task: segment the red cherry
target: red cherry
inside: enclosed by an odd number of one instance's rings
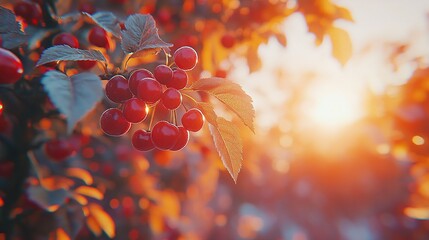
[[[151,133],[144,130],[138,130],[134,132],[132,139],[132,144],[134,147],[136,149],[140,151],[148,151],[154,149],[155,146],[154,145],[151,139]]]
[[[144,78],[143,80],[139,82],[137,90],[137,97],[148,103],[154,103],[158,101],[161,98],[162,94],[162,87],[160,83],[154,79],[152,78]]]
[[[196,108],[193,108],[189,110],[184,114],[183,115],[181,120],[184,127],[186,129],[190,131],[196,132],[200,130],[202,127],[204,123],[204,117],[200,110]]]
[[[182,101],[182,96],[180,92],[177,89],[173,88],[169,88],[165,90],[162,96],[161,100],[163,104],[167,109],[172,110],[177,109],[180,105]]]
[[[44,149],[47,156],[52,160],[58,162],[60,162],[64,160],[71,155],[72,155],[73,151],[73,147],[68,140],[64,139],[54,139],[47,141],[44,146]]]
[[[130,124],[125,118],[122,112],[118,109],[114,108],[109,108],[111,109],[108,109],[104,112],[103,113],[100,118],[100,126],[104,133],[111,136],[120,136],[126,133],[127,133],[131,126],[131,122]]]
[[[170,88],[174,88],[179,90],[184,88],[187,85],[188,77],[185,71],[181,69],[177,69],[173,70],[173,75],[172,80],[167,83],[166,86]]]
[[[155,68],[154,73],[155,79],[162,84],[166,84],[171,80],[173,76],[173,72],[171,68],[165,65],[159,65]]]
[[[96,61],[85,60],[83,61],[77,61],[77,64],[80,69],[84,70],[88,70],[94,67],[97,63]]]
[[[222,47],[228,48],[228,49],[233,47],[235,44],[235,39],[233,35],[226,33],[228,34],[224,34],[221,38],[221,44],[224,46]]]
[[[179,134],[178,139],[176,143],[170,150],[174,151],[178,151],[184,148],[187,144],[189,140],[189,133],[183,126],[179,126],[178,128],[179,130]]]
[[[151,138],[154,145],[157,149],[163,150],[167,150],[173,147],[176,143],[178,139],[179,135],[179,129],[174,125],[166,121],[159,121],[159,122],[155,124],[152,130],[151,134]]]
[[[192,48],[188,46],[183,46],[175,51],[173,57],[176,64],[179,68],[185,70],[185,71],[193,69],[196,65],[198,61],[198,56],[196,51]]]
[[[135,98],[131,98],[124,103],[123,109],[123,113],[126,120],[132,123],[139,123],[143,121],[146,117],[148,113],[148,109],[145,102],[143,100]]]
[[[97,27],[93,27],[89,32],[88,39],[91,44],[96,46],[98,47],[107,48],[105,49],[109,48],[109,43],[107,33],[103,28],[96,26]]]
[[[170,10],[166,8],[162,8],[158,11],[157,16],[157,20],[162,24],[166,24],[170,22],[172,18],[172,15]]]
[[[96,10],[93,4],[86,2],[84,2],[79,5],[78,10],[81,12],[86,12],[90,14],[92,14],[96,12]]]
[[[79,46],[79,42],[77,38],[71,34],[69,33],[59,33],[61,34],[57,34],[53,39],[53,45],[67,45],[73,48],[78,48]]]
[[[37,25],[42,18],[42,13],[41,9],[39,5],[35,3],[26,1],[22,1],[14,4],[13,8],[16,15],[21,17],[22,18],[29,24],[33,25]]]
[[[105,89],[106,95],[110,100],[116,103],[121,103],[131,98],[132,97],[132,93],[130,92],[127,79],[121,75],[114,75],[108,82]]]
[[[139,81],[143,80],[145,78],[154,78],[153,74],[148,70],[143,68],[132,72],[130,77],[129,78],[129,87],[131,92],[135,95],[137,95],[137,89]]]
[[[16,81],[20,79],[23,73],[23,67],[20,59],[14,54],[8,50],[1,48],[0,49],[0,84],[12,84],[16,82]]]

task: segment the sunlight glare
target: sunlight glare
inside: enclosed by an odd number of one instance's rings
[[[334,84],[325,83],[322,81],[315,83],[309,89],[306,96],[307,98],[303,101],[302,108],[304,118],[310,123],[315,125],[323,130],[330,130],[340,128],[350,124],[362,117],[363,113],[363,98],[362,94],[358,89],[345,84],[341,84],[340,79]]]

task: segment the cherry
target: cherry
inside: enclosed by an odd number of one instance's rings
[[[166,121],[158,121],[154,126],[151,133],[151,138],[154,145],[157,149],[163,150],[167,150],[173,147],[176,143],[178,139],[179,135],[179,129],[174,125]]]
[[[144,130],[139,130],[135,131],[132,137],[132,144],[134,147],[136,149],[140,151],[148,151],[154,149],[155,146],[154,145],[151,138],[151,133]]]
[[[173,72],[171,68],[165,65],[159,65],[155,68],[154,73],[155,79],[162,84],[166,84],[171,80],[173,76]]]
[[[122,112],[118,109],[114,108],[110,108],[103,112],[103,113],[100,118],[100,126],[104,133],[111,136],[120,136],[126,133],[127,133],[131,126],[131,122],[130,124],[125,118]]]
[[[226,78],[227,76],[227,72],[225,70],[221,69],[217,69],[215,72],[214,76],[217,77],[222,78]]]
[[[52,160],[58,162],[60,162],[64,160],[71,155],[72,155],[73,151],[73,147],[68,140],[64,139],[52,139],[48,141],[47,141],[44,146],[44,150],[47,156]]]
[[[94,67],[97,63],[96,61],[86,60],[82,60],[84,61],[77,61],[77,64],[80,69],[84,70],[88,70]]]
[[[139,81],[143,80],[145,78],[154,78],[153,74],[148,70],[143,68],[141,69],[139,69],[131,73],[131,75],[129,78],[129,87],[131,92],[135,95],[137,95],[137,89]]]
[[[120,103],[125,101],[131,98],[132,97],[132,93],[130,92],[127,79],[121,75],[114,75],[108,82],[105,89],[106,95],[110,100],[116,103]]]
[[[172,110],[177,109],[180,105],[182,101],[182,96],[180,92],[177,89],[173,88],[169,88],[165,90],[162,96],[161,100],[163,104],[167,109]]]
[[[170,88],[174,88],[179,90],[184,88],[187,85],[188,77],[185,71],[181,69],[177,69],[173,70],[173,76],[171,80],[165,85]]]
[[[109,43],[107,33],[103,28],[96,26],[89,31],[88,39],[91,44],[96,46],[98,47],[107,48],[105,49],[109,48]]]
[[[158,101],[161,98],[162,94],[162,88],[161,84],[154,79],[152,78],[144,78],[143,80],[139,82],[137,90],[137,97],[148,103],[154,103]]]
[[[78,10],[81,12],[86,12],[90,14],[96,13],[95,12],[96,10],[93,4],[86,2],[84,2],[79,5]]]
[[[131,98],[124,103],[123,110],[123,114],[126,120],[132,123],[139,123],[143,121],[147,116],[148,112],[148,109],[145,102],[143,100],[136,98]]]
[[[190,131],[196,132],[200,130],[202,127],[204,123],[204,117],[200,110],[196,108],[193,108],[189,110],[184,114],[183,115],[181,120],[184,127],[186,129]]]
[[[221,38],[221,45],[222,43],[223,47],[228,48],[228,49],[233,47],[235,44],[235,40],[234,36],[228,33],[226,34],[224,34]]]
[[[29,24],[33,25],[37,25],[42,18],[42,13],[41,9],[39,5],[35,3],[26,1],[21,1],[14,4],[13,9],[16,15],[19,16],[23,19]]]
[[[23,67],[20,59],[14,54],[8,50],[1,48],[0,49],[0,84],[12,84],[16,82],[16,81],[20,79],[23,73]]]
[[[161,24],[165,24],[170,23],[170,22],[172,19],[172,15],[170,10],[166,8],[162,8],[158,11],[157,15],[157,19]]]
[[[179,134],[178,139],[176,143],[170,150],[174,151],[178,151],[184,148],[187,144],[189,140],[189,134],[188,130],[186,130],[183,126],[179,126],[178,128],[179,130]]]
[[[198,61],[198,56],[196,51],[192,48],[188,46],[183,46],[176,50],[173,56],[175,62],[178,67],[186,71],[188,70],[192,70],[196,65]]]
[[[79,42],[77,38],[71,34],[69,33],[59,33],[61,34],[57,34],[53,39],[53,45],[67,45],[73,48],[78,48],[79,46]]]

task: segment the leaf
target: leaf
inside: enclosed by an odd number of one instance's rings
[[[88,207],[90,214],[96,221],[103,231],[111,238],[115,237],[115,225],[112,218],[98,205],[96,204],[90,204]]]
[[[216,127],[217,127],[217,116],[211,103],[203,102],[197,102],[197,107],[203,114],[205,118],[208,122]]]
[[[288,46],[287,45],[287,41],[286,37],[284,33],[275,33],[274,36],[278,42],[280,44],[284,47]]]
[[[156,26],[155,21],[151,15],[145,14],[135,14],[128,17],[125,23],[125,30],[122,30],[122,48],[125,53],[134,53],[131,57],[139,56],[139,52],[144,50],[157,49],[156,51],[159,51],[159,49],[164,49],[164,51],[169,52],[168,48],[173,46],[173,44],[167,43],[160,39]]]
[[[102,200],[103,198],[103,193],[99,190],[96,188],[91,187],[87,186],[81,186],[74,190],[75,194],[76,193],[90,197],[95,199]]]
[[[80,179],[84,182],[86,183],[84,184],[91,185],[93,182],[93,178],[91,174],[86,170],[79,168],[68,168],[66,171],[66,173],[68,176]]]
[[[2,40],[2,47],[8,49],[12,49],[17,47],[27,42],[27,37],[21,29],[21,24],[16,21],[16,17],[13,12],[8,9],[4,8],[0,6],[0,33]]]
[[[101,235],[102,231],[101,227],[97,221],[93,216],[89,215],[86,220],[88,228],[90,229],[92,233],[98,237]]]
[[[240,171],[242,163],[242,144],[240,135],[239,130],[234,124],[228,121],[221,117],[217,118],[217,122],[218,128],[210,124],[209,127],[211,133],[216,147],[219,154],[224,165],[228,171],[235,182],[237,182],[238,174]]]
[[[68,124],[68,133],[72,132],[76,123],[90,111],[103,97],[103,91],[101,81],[99,77],[93,73],[85,72],[74,75],[70,78],[64,74],[58,71],[48,71],[43,77],[41,81],[51,100],[58,109],[62,113],[66,116]]]
[[[352,45],[351,40],[349,35],[345,30],[338,28],[334,27],[330,27],[328,31],[328,33],[331,39],[332,45],[332,54],[343,66],[347,63],[350,58],[352,54]]]
[[[29,199],[44,209],[50,212],[53,212],[57,210],[60,206],[64,204],[66,200],[69,196],[69,192],[65,189],[49,190],[46,189],[41,186],[30,186],[27,190],[27,192]]]
[[[339,18],[350,21],[350,22],[354,22],[354,20],[351,13],[349,9],[343,7],[337,6],[336,7],[336,15],[335,13],[336,18]]]
[[[56,233],[56,238],[54,239],[61,240],[70,240],[70,236],[64,231],[65,230],[61,228],[57,228]]]
[[[107,64],[107,61],[101,52],[97,50],[85,50],[74,48],[69,47],[71,46],[65,45],[59,45],[48,48],[44,51],[36,66],[39,66],[47,63],[59,61],[79,61],[84,60],[99,61]]]
[[[191,89],[198,91],[203,91],[208,93],[216,98],[227,106],[231,110],[236,113],[246,126],[254,132],[253,119],[254,121],[255,111],[252,104],[252,100],[250,96],[245,93],[239,85],[231,81],[221,78],[211,77],[213,78],[204,78],[199,80],[195,82],[191,85]]]
[[[100,11],[92,15],[86,12],[81,13],[86,16],[90,19],[96,24],[101,27],[108,32],[109,32],[118,38],[121,38],[121,29],[119,25],[119,21],[115,15],[113,13],[105,11]]]
[[[252,73],[259,70],[262,66],[262,63],[260,58],[258,54],[258,50],[260,43],[254,41],[248,46],[246,60],[247,58],[247,65],[248,63],[250,73]]]

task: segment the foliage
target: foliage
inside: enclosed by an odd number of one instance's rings
[[[279,239],[300,238],[301,228],[306,228],[308,239],[339,239],[343,236],[337,226],[373,214],[374,228],[386,239],[405,235],[416,228],[422,231],[428,228],[412,219],[429,219],[426,201],[428,193],[425,141],[422,145],[411,144],[409,139],[417,136],[426,139],[426,113],[418,114],[409,120],[407,112],[426,111],[425,85],[428,69],[418,69],[404,87],[401,101],[384,107],[394,119],[381,119],[371,116],[351,128],[338,142],[348,144],[345,150],[350,156],[335,151],[334,159],[351,158],[346,162],[337,165],[324,160],[317,147],[305,145],[296,120],[286,113],[284,118],[293,123],[291,129],[286,135],[282,122],[263,133],[254,123],[255,111],[251,98],[230,74],[237,59],[244,58],[250,74],[261,69],[260,47],[272,39],[287,48],[287,40],[282,23],[294,14],[302,16],[318,47],[328,38],[332,56],[342,67],[347,64],[353,53],[351,40],[347,32],[337,25],[338,21],[354,22],[350,11],[328,0],[266,1],[209,0],[205,1],[139,0],[79,1],[59,1],[47,0],[26,2],[41,12],[35,21],[28,21],[28,16],[15,16],[17,1],[3,1],[0,10],[0,32],[3,48],[11,49],[24,65],[24,77],[12,85],[0,85],[0,239],[162,239]],[[191,107],[199,108],[207,123],[201,132],[193,134],[188,146],[177,152],[157,150],[139,152],[130,145],[131,133],[115,139],[100,132],[99,117],[106,108],[121,107],[104,96],[103,89],[112,76],[121,75],[129,78],[133,71],[143,68],[152,69],[161,64],[172,65],[172,52],[183,46],[192,46],[200,56],[197,66],[188,73],[189,85],[180,91],[183,96],[183,107],[173,111],[150,104],[151,117],[131,127],[131,132],[141,129],[150,129],[153,121],[168,120],[177,124],[177,117]],[[400,194],[408,191],[404,183],[410,173],[394,162],[405,148],[412,160],[411,174],[417,181],[411,203]],[[374,125],[389,142],[393,152],[378,154],[369,142],[376,141],[364,131]],[[88,34],[96,25],[107,32],[106,47],[95,46],[88,38]],[[79,48],[53,44],[53,39],[60,33],[70,33],[78,39]],[[288,90],[293,96],[283,106],[291,112],[295,111],[294,101],[300,98],[300,86]],[[68,156],[63,159],[51,156],[48,149],[54,140],[63,151]],[[281,145],[286,136],[295,139],[294,148],[285,150]],[[386,219],[406,222],[386,226]],[[301,212],[314,214],[310,222]],[[297,227],[291,232],[286,232],[286,225]],[[389,134],[399,128],[402,135]],[[81,64],[95,62],[89,69]],[[417,230],[412,237],[418,239],[421,234]],[[285,158],[294,159],[286,163]]]

